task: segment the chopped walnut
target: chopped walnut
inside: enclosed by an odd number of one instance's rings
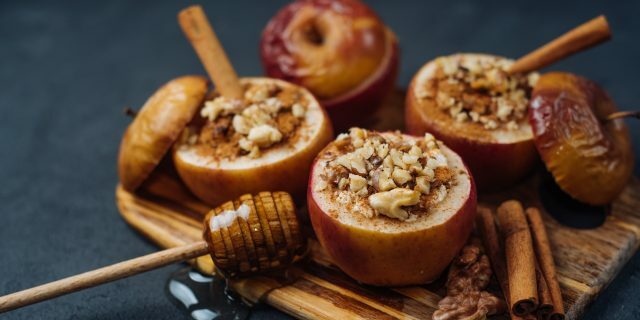
[[[242,107],[242,101],[237,99],[230,99],[223,97],[218,97],[210,101],[206,101],[204,107],[201,109],[200,114],[202,117],[206,118],[210,121],[214,121],[221,115],[226,115],[234,113],[239,111]]]
[[[458,123],[471,122],[481,124],[485,129],[492,130],[499,128],[505,128],[509,130],[518,130],[517,123],[526,117],[530,92],[540,75],[534,72],[527,75],[511,75],[506,72],[507,68],[512,64],[511,60],[495,57],[481,58],[465,55],[454,55],[436,59],[437,70],[434,77],[427,82],[424,87],[418,90],[417,98],[433,100],[439,109],[447,113]]]
[[[348,134],[340,134],[336,140],[341,150],[327,165],[328,186],[344,192],[350,192],[370,206],[374,210],[363,213],[368,217],[381,215],[402,220],[409,219],[412,214],[426,213],[429,207],[444,200],[454,179],[453,171],[448,167],[448,161],[438,146],[438,142],[433,135],[426,133],[424,139],[405,141],[399,133],[388,136],[358,128],[351,128]]]
[[[505,309],[505,304],[503,300],[490,293],[483,291],[470,292],[466,295],[447,296],[438,302],[438,309],[434,312],[432,320],[482,320],[487,319],[487,315],[491,315],[503,313]]]
[[[366,191],[367,183],[366,179],[360,176],[352,174],[349,174],[349,182],[350,190],[354,192]]]
[[[477,238],[472,238],[469,242],[462,250],[457,258],[453,260],[448,276],[447,285],[447,296],[438,302],[438,309],[433,315],[433,320],[486,319],[486,316],[505,312],[506,308],[505,302],[500,298],[484,290],[489,284],[491,278],[492,272],[489,260]]]
[[[247,102],[252,103],[259,103],[271,97],[278,92],[278,87],[274,84],[264,84],[262,85],[252,86],[245,90],[244,97]]]
[[[259,147],[267,147],[275,143],[279,142],[282,138],[282,134],[275,128],[269,125],[262,125],[251,128],[248,135],[248,139],[252,142]]]
[[[281,142],[285,142],[292,138],[304,120],[309,102],[299,90],[294,88],[282,87],[274,83],[246,84],[243,99],[229,99],[222,96],[217,96],[206,102],[200,112],[201,117],[206,120],[198,132],[197,128],[192,128],[185,130],[189,135],[184,141],[191,145],[200,143],[214,148],[214,156],[223,157],[231,159],[237,156],[246,155],[250,157],[258,157],[261,151]]]
[[[389,191],[375,193],[368,198],[370,206],[379,213],[392,218],[397,218],[403,220],[407,219],[409,215],[407,211],[401,208],[403,206],[411,206],[417,204],[420,199],[420,193],[413,190],[402,188],[396,188]]]
[[[304,117],[305,113],[305,108],[299,103],[295,103],[292,107],[292,113],[296,118],[300,118]]]

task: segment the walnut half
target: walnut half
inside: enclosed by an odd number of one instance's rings
[[[438,302],[438,308],[433,315],[433,320],[465,320],[486,319],[487,315],[499,314],[505,312],[506,308],[505,302],[500,298],[484,290],[488,285],[491,278],[492,272],[489,260],[477,238],[472,238],[451,265],[447,282],[447,296]]]
[[[410,215],[400,206],[409,206],[417,204],[420,199],[420,193],[411,189],[401,188],[395,188],[395,189],[388,191],[376,193],[370,196],[368,200],[372,208],[376,210],[381,214],[383,214],[392,218],[403,220],[407,219]]]
[[[488,315],[503,313],[505,309],[505,304],[503,300],[490,293],[484,291],[479,292],[470,292],[465,295],[448,296],[439,301],[438,305],[438,309],[433,315],[433,320],[480,320],[487,319]]]

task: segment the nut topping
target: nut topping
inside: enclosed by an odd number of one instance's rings
[[[356,192],[364,191],[366,193],[367,182],[366,179],[360,176],[352,174],[349,174],[349,186],[351,191]]]
[[[375,193],[368,198],[370,204],[378,213],[383,214],[389,217],[404,220],[410,216],[407,211],[401,208],[403,206],[411,206],[417,204],[420,199],[420,192],[403,188],[396,188],[389,191]]]
[[[305,107],[299,103],[295,103],[292,107],[292,114],[297,118],[303,118],[305,115],[305,111],[306,113]]]
[[[200,143],[213,147],[220,157],[232,158],[246,154],[250,157],[258,157],[261,151],[279,143],[292,139],[305,117],[308,102],[295,88],[281,88],[272,82],[246,85],[244,99],[229,99],[219,95],[206,103],[199,114],[207,121],[199,131],[194,128],[187,128],[185,142],[191,145]]]
[[[242,107],[242,101],[233,99],[228,99],[224,97],[219,97],[213,100],[206,101],[204,106],[201,110],[200,115],[210,121],[216,120],[220,114],[224,113],[232,113],[238,110]]]
[[[261,125],[252,128],[249,132],[248,139],[259,147],[268,147],[274,143],[279,142],[282,138],[282,134],[275,128],[269,125]]]
[[[492,272],[489,260],[482,247],[478,238],[471,238],[466,246],[462,249],[460,254],[453,262],[449,272],[447,283],[447,296],[438,302],[438,308],[433,315],[434,320],[480,319],[486,319],[488,315],[503,313],[506,309],[505,302],[501,299],[485,290],[489,283],[491,278]]]
[[[411,215],[426,214],[429,208],[445,199],[454,176],[448,166],[448,162],[433,135],[427,133],[422,140],[404,139],[400,133],[385,135],[358,128],[351,128],[349,134],[340,134],[336,140],[336,144],[339,151],[327,164],[324,181],[315,187],[318,191],[329,189],[339,193],[348,193],[337,197],[347,202],[362,202],[361,207],[369,207],[361,212],[367,217],[373,217],[380,214],[392,218],[403,220],[409,219]]]
[[[420,88],[416,94],[418,98],[423,99],[433,100],[442,111],[447,113],[457,122],[469,122],[481,124],[485,129],[492,130],[500,128],[515,130],[519,128],[518,123],[526,117],[531,88],[535,85],[539,77],[538,73],[508,75],[506,70],[512,64],[511,60],[496,57],[480,58],[464,55],[440,57],[436,60],[437,70],[434,77],[427,82],[425,88]]]

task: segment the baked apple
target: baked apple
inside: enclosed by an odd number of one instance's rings
[[[342,134],[318,155],[312,168],[307,196],[310,219],[318,239],[336,265],[351,277],[365,284],[388,286],[417,285],[433,281],[442,273],[465,243],[472,228],[476,207],[476,193],[473,180],[460,157],[428,133],[422,138],[391,132],[380,133],[352,127],[349,134]]]
[[[479,190],[492,190],[511,185],[520,180],[529,173],[537,162],[537,154],[533,141],[533,136],[527,117],[528,103],[532,86],[539,77],[537,73],[509,75],[505,70],[514,62],[507,59],[495,56],[480,54],[455,54],[450,56],[439,57],[423,66],[414,77],[407,92],[405,119],[408,132],[417,135],[430,132],[465,159],[478,185]]]
[[[181,178],[193,193],[208,204],[215,206],[246,193],[256,193],[267,190],[279,190],[303,196],[311,163],[318,152],[331,140],[333,135],[330,121],[316,99],[305,89],[281,80],[265,78],[242,78],[241,83],[245,91],[243,99],[229,99],[214,93],[201,109],[199,114],[186,128],[173,150],[174,164]]]
[[[155,92],[146,102],[127,129],[121,142],[118,159],[118,172],[121,184],[125,190],[132,192],[138,189],[151,174],[177,139],[185,126],[189,123],[199,109],[207,93],[208,85],[206,78],[199,76],[184,76],[170,81]]]
[[[361,123],[365,115],[372,114],[386,95],[393,89],[398,69],[398,48],[395,36],[369,7],[357,0],[298,0],[284,7],[270,20],[263,32],[260,46],[262,62],[267,76],[283,79],[303,86],[310,90],[327,110],[333,121],[336,128],[345,129],[357,122]]]
[[[552,72],[541,76],[533,91],[529,113],[529,117],[535,138],[535,144],[547,168],[554,177],[560,188],[577,200],[592,205],[603,205],[609,203],[617,197],[626,185],[632,174],[634,162],[632,148],[628,131],[622,119],[607,120],[608,116],[617,111],[615,104],[601,87],[589,80],[569,73]]]

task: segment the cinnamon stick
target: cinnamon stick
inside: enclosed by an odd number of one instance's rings
[[[573,29],[543,46],[517,60],[508,70],[509,73],[524,73],[540,69],[580,51],[587,49],[610,39],[611,33],[605,16],[601,15]]]
[[[535,258],[531,236],[522,205],[517,201],[511,200],[503,203],[498,207],[497,214],[500,229],[504,239],[504,244],[509,286],[509,300],[512,313],[518,316],[524,316],[533,313],[536,309],[538,305],[538,294],[535,267]]]
[[[613,120],[623,118],[635,118],[640,119],[640,111],[618,111],[620,112],[615,112],[610,114],[607,116],[607,120]]]
[[[480,230],[484,246],[491,263],[492,268],[500,286],[507,305],[511,306],[510,300],[508,276],[503,245],[499,233],[497,229],[493,212],[489,208],[483,207],[478,207],[477,225]],[[508,311],[512,320],[528,320],[535,319],[535,317],[531,315],[523,317],[516,316],[512,311],[512,308],[508,307]]]
[[[540,268],[538,263],[536,261],[536,277],[538,289],[538,294],[540,302],[537,310],[536,311],[536,318],[539,320],[546,320],[553,312],[554,308],[549,288]]]
[[[481,232],[481,235],[485,249],[490,260],[492,268],[507,302],[509,303],[509,286],[507,270],[503,248],[495,224],[495,220],[493,214],[489,208],[483,207],[478,207],[477,225]]]
[[[236,73],[228,59],[226,54],[207,18],[201,6],[194,5],[180,11],[178,15],[178,19],[180,26],[197,53],[207,72],[221,94],[225,97],[235,99],[240,99],[243,95],[243,90],[240,84]]]
[[[530,226],[532,234],[533,245],[539,262],[541,271],[544,277],[550,292],[553,305],[553,311],[549,318],[553,320],[560,320],[565,318],[562,296],[556,273],[554,260],[552,255],[549,241],[542,218],[538,209],[533,207],[526,210],[526,216]]]
[[[484,207],[478,207],[477,226],[480,230],[483,243],[491,264],[491,266],[497,279],[503,294],[507,305],[511,306],[509,298],[509,284],[504,252],[501,240],[495,224],[495,219],[491,209]],[[513,314],[512,310],[509,306],[508,311],[513,320],[520,320],[521,318]]]

